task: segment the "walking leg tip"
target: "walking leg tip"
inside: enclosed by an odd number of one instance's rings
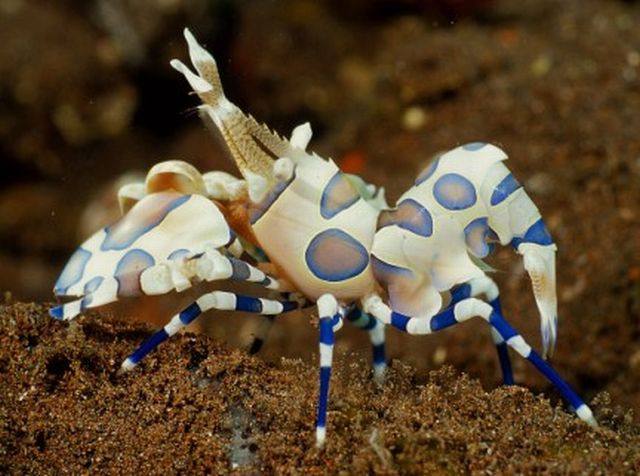
[[[326,439],[326,427],[317,427],[316,430],[316,446],[318,449],[322,449],[324,447]]]
[[[126,358],[122,363],[120,367],[117,372],[117,375],[122,375],[134,369],[136,365],[130,358]]]
[[[582,404],[576,411],[576,413],[580,419],[587,423],[590,426],[595,428],[599,426],[590,408],[586,404]]]

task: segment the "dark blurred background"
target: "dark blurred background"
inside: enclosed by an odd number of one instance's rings
[[[202,170],[234,170],[218,140],[201,124],[193,108],[198,104],[182,77],[168,66],[170,58],[188,58],[181,30],[187,25],[218,60],[227,94],[237,105],[286,135],[299,123],[310,120],[314,129],[313,150],[335,159],[342,167],[386,188],[392,203],[436,152],[478,139],[501,145],[511,156],[508,164],[539,206],[559,246],[558,277],[561,322],[557,366],[588,397],[606,388],[622,404],[640,409],[640,94],[640,4],[615,0],[470,1],[457,0],[229,1],[181,0],[0,0],[0,288],[9,300],[52,300],[51,288],[66,259],[83,239],[118,216],[115,193],[124,173],[143,174],[152,164],[165,159],[186,159]],[[475,322],[437,338],[410,340],[391,331],[392,355],[429,368],[448,362],[494,385],[499,374],[485,327]],[[537,345],[538,318],[522,263],[508,250],[501,250],[492,261],[509,317]],[[309,355],[316,332],[294,315],[275,328],[267,355]],[[128,302],[118,313],[162,322],[189,297],[171,297],[151,303]],[[256,321],[225,319],[224,341],[251,333]],[[342,349],[366,352],[366,338],[349,330]],[[529,384],[542,385],[521,361],[516,366],[516,378]]]

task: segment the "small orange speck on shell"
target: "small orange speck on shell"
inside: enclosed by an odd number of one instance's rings
[[[342,156],[339,161],[339,165],[341,170],[346,173],[355,174],[359,174],[363,172],[365,168],[366,161],[365,156],[362,152],[358,151],[351,151]]]

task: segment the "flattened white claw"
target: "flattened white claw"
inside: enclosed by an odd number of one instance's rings
[[[541,329],[543,349],[543,357],[551,357],[555,348],[557,333],[557,307],[555,265],[555,245],[540,245],[533,243],[521,243],[517,251],[522,254],[524,266],[531,279],[534,295],[541,319]]]
[[[203,72],[199,66],[199,64],[205,63],[213,63],[215,66],[215,61],[212,55],[205,49],[199,44],[193,35],[188,28],[185,28],[183,32],[188,45],[189,52],[190,58],[194,66],[199,74],[203,75]]]
[[[195,74],[183,63],[179,59],[174,59],[170,61],[170,65],[177,71],[183,74],[189,83],[196,93],[205,93],[209,92],[213,90],[213,86],[209,83],[200,77]]]

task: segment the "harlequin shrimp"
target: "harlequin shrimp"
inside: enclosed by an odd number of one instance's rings
[[[496,284],[485,274],[479,260],[488,255],[495,244],[510,245],[523,257],[525,268],[530,275],[541,320],[543,356],[551,353],[556,341],[557,307],[555,284],[555,245],[531,199],[502,162],[508,157],[497,146],[481,143],[468,144],[441,155],[397,202],[395,207],[381,210],[364,198],[335,163],[305,150],[312,134],[308,126],[299,127],[289,142],[258,123],[225,98],[214,58],[185,29],[185,36],[195,73],[177,59],[170,64],[184,76],[203,103],[199,108],[203,116],[215,124],[247,184],[246,227],[250,240],[263,250],[276,272],[309,300],[316,303],[320,321],[320,388],[316,434],[318,447],[326,440],[326,417],[335,332],[346,318],[366,327],[377,327],[376,320],[410,334],[430,334],[477,316],[488,322],[497,348],[505,383],[513,382],[507,347],[512,349],[533,364],[557,389],[581,419],[592,425],[597,424],[589,407],[503,317]],[[384,349],[384,334],[379,331],[373,348]]]

